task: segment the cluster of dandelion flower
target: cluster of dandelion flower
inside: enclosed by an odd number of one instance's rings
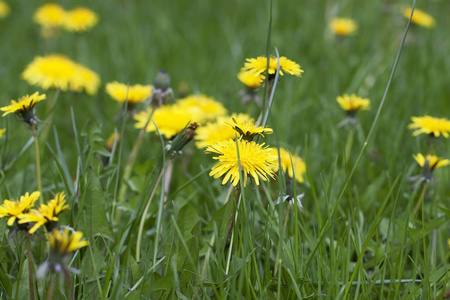
[[[434,27],[436,23],[434,18],[430,15],[416,8],[415,7],[411,20],[411,22],[420,26],[427,28],[432,28]],[[403,16],[408,19],[410,18],[412,11],[412,7],[405,7],[402,11]]]
[[[84,90],[87,94],[92,95],[96,93],[100,84],[100,78],[96,73],[82,65],[74,62],[68,58],[60,54],[53,54],[45,56],[36,57],[26,68],[21,77],[33,85],[36,85],[46,90],[52,88],[56,88],[65,91],[69,90],[71,91],[80,92]]]
[[[349,18],[334,18],[330,21],[329,26],[330,30],[336,35],[341,36],[345,36],[350,35],[355,33],[358,27],[356,23],[353,19]]]
[[[448,139],[450,131],[450,121],[445,118],[440,118],[432,117],[427,115],[422,117],[410,117],[413,123],[409,124],[408,128],[414,129],[413,135],[416,136],[422,133],[428,134],[430,136],[434,137],[438,137],[441,135]]]
[[[9,13],[10,10],[8,5],[5,2],[1,1],[0,2],[0,18],[2,18],[6,17]]]
[[[79,7],[69,11],[64,10],[61,6],[53,3],[49,3],[38,8],[34,15],[34,21],[42,26],[42,33],[44,37],[48,37],[53,36],[58,29],[62,28],[68,31],[82,32],[90,29],[96,25],[98,21],[97,15],[89,9],[83,7]]]
[[[13,113],[18,116],[21,120],[31,126],[36,126],[38,120],[34,113],[35,112],[34,108],[36,104],[41,101],[47,99],[45,94],[40,95],[39,92],[35,92],[35,93],[31,95],[27,95],[22,97],[16,101],[12,99],[10,105],[6,106],[0,108],[0,110],[4,112],[3,116]]]
[[[422,167],[422,171],[423,173],[421,179],[422,180],[429,181],[432,179],[433,171],[441,167],[445,166],[450,165],[450,161],[449,159],[445,159],[438,157],[435,155],[427,154],[425,157],[423,154],[419,153],[417,155],[413,155],[414,158],[418,164]]]

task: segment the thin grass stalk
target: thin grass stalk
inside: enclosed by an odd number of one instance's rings
[[[40,155],[39,144],[37,134],[37,129],[35,125],[32,125],[31,128],[34,140],[35,149],[36,165],[36,174],[38,189],[40,193],[39,200],[40,204],[43,204],[43,195],[41,175]]]
[[[33,300],[35,299],[34,284],[33,271],[34,273],[33,266],[33,261],[31,249],[31,237],[28,233],[26,238],[27,248],[27,253],[28,259],[27,257],[29,273],[28,275],[29,283],[29,291],[30,299]]]

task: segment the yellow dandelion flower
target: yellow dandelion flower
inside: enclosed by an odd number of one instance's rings
[[[30,234],[34,233],[38,228],[45,224],[55,224],[58,220],[58,215],[64,210],[68,209],[70,207],[64,203],[66,203],[65,195],[66,194],[63,192],[56,194],[55,198],[51,200],[46,204],[41,204],[38,210],[33,209],[28,213],[23,214],[18,217],[19,219],[18,224],[31,223],[36,223],[29,231]]]
[[[216,121],[210,122],[203,126],[197,129],[195,137],[195,145],[199,148],[204,148],[215,143],[235,138],[235,132],[233,128],[229,125],[233,122],[233,118],[239,121],[239,122],[243,122],[252,120],[250,116],[246,114],[233,114],[230,118],[229,116],[225,117],[225,116],[218,117]]]
[[[12,201],[8,200],[4,200],[3,204],[0,207],[0,218],[7,217],[9,218],[7,224],[8,226],[12,226],[17,218],[21,215],[28,212],[33,206],[35,202],[40,196],[40,192],[36,191],[31,194],[31,195],[27,192],[25,195],[21,196],[19,200]]]
[[[433,171],[438,168],[445,166],[450,165],[450,160],[437,157],[438,156],[428,154],[424,156],[420,153],[416,154],[418,155],[413,155],[413,157],[419,165],[423,168],[428,168],[432,171]]]
[[[248,88],[252,90],[259,88],[263,81],[263,79],[260,74],[255,73],[246,71],[240,71],[237,76],[240,81]]]
[[[363,110],[367,110],[369,109],[370,101],[369,99],[360,97],[353,93],[350,97],[347,93],[343,95],[337,97],[337,101],[341,107],[343,109],[348,112],[352,113],[356,113],[358,111]]]
[[[416,130],[413,133],[414,136],[424,133],[432,135],[438,137],[442,134],[445,138],[449,138],[450,126],[450,121],[445,118],[440,118],[432,117],[427,115],[422,117],[412,117],[411,119],[414,123],[409,124],[408,128]]]
[[[52,232],[47,234],[47,237],[52,251],[62,255],[70,254],[72,252],[76,250],[89,245],[89,241],[83,240],[83,236],[82,232],[77,231],[73,233],[66,228],[62,231],[55,228]]]
[[[277,158],[269,148],[263,144],[258,144],[252,141],[238,140],[239,154],[239,160],[237,154],[236,141],[228,140],[209,146],[204,153],[220,155],[212,158],[220,161],[212,167],[212,171],[208,175],[218,178],[225,175],[222,181],[222,184],[226,184],[229,180],[235,187],[238,183],[240,178],[239,171],[239,161],[244,176],[243,181],[245,186],[249,175],[254,179],[256,184],[259,185],[259,179],[266,181],[271,177],[274,178],[274,174],[273,170],[276,166]]]
[[[79,32],[86,31],[90,29],[96,25],[98,21],[97,15],[91,10],[83,7],[79,7],[67,12],[62,25],[66,30],[71,31]]]
[[[283,171],[291,178],[293,178],[295,172],[295,178],[298,182],[303,183],[304,181],[303,175],[306,170],[306,165],[302,158],[294,155],[285,149],[280,146],[279,152],[281,164]],[[280,166],[277,164],[273,172],[278,172]],[[278,158],[278,151],[274,147],[273,151]]]
[[[25,122],[29,124],[36,124],[37,120],[34,114],[34,106],[39,102],[47,98],[45,94],[41,95],[37,92],[35,94],[29,95],[24,96],[17,101],[11,99],[11,104],[7,106],[0,108],[0,110],[6,112],[2,115],[4,116],[11,113],[15,113],[18,116]]]
[[[1,138],[6,130],[7,129],[0,129],[0,138]]]
[[[44,27],[58,27],[62,25],[64,20],[66,16],[66,11],[60,6],[56,4],[50,3],[42,6],[38,8],[34,15],[34,21]]]
[[[341,36],[350,35],[354,33],[357,29],[358,27],[356,23],[353,19],[347,18],[333,18],[329,24],[329,26],[330,30],[335,34]]]
[[[149,122],[149,119],[152,113],[152,109],[149,107],[147,111],[143,111],[133,116],[136,121],[135,128],[140,129],[147,125],[146,130],[147,132],[151,132],[156,131],[155,122],[157,125],[159,133],[163,135],[168,139],[174,136],[181,131],[191,122],[192,116],[186,109],[175,104],[173,105],[164,105],[156,109],[153,114],[152,121]]]
[[[0,2],[0,18],[2,18],[6,17],[9,13],[10,10],[8,5],[5,2],[1,1]]]
[[[267,68],[267,58],[262,56],[255,58],[247,58],[244,66],[241,70],[241,72],[248,72],[251,74],[259,75],[265,73]],[[292,61],[283,56],[278,59],[280,59],[280,75],[284,76],[284,72],[300,77],[303,72],[304,72],[298,64]],[[278,62],[276,57],[272,56],[269,61],[269,69],[268,71],[269,75],[274,75],[277,69]]]
[[[233,123],[229,124],[243,139],[250,141],[257,135],[263,136],[264,138],[264,134],[272,134],[273,132],[272,128],[255,127],[254,121],[252,120],[245,120],[241,122],[240,120],[232,118]]]
[[[129,86],[125,84],[120,83],[116,81],[106,84],[106,92],[115,100],[121,102],[125,102],[128,98],[128,102],[131,104],[142,102],[146,100],[151,96],[153,87],[150,85],[142,85],[138,84]]]
[[[435,25],[435,19],[430,15],[420,10],[415,8],[414,11],[411,21],[413,23],[423,27],[429,28],[433,28]],[[404,8],[402,12],[404,17],[408,19],[409,19],[411,15],[412,9],[411,7],[406,7],[408,8]]]
[[[76,64],[75,74],[70,83],[70,88],[72,91],[81,92],[84,90],[87,94],[92,95],[96,94],[101,83],[99,75],[90,69],[79,64]]]
[[[186,97],[177,101],[177,103],[180,107],[188,112],[192,116],[191,119],[194,122],[202,123],[207,121],[212,120],[227,113],[227,111],[221,103],[217,101],[210,97],[203,95],[190,95]]]

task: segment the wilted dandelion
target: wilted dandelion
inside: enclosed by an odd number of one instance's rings
[[[264,137],[264,134],[272,134],[273,132],[274,131],[270,128],[264,127],[256,127],[254,122],[251,118],[251,120],[246,120],[242,121],[238,119],[232,118],[233,122],[229,124],[239,135],[243,139],[248,141],[252,141],[256,135],[260,135],[260,136]]]
[[[209,121],[221,116],[226,115],[227,111],[221,103],[217,101],[210,97],[203,95],[190,95],[185,98],[181,99],[177,101],[177,105],[183,110],[187,111],[191,116],[191,121],[201,123]]]
[[[12,226],[16,220],[21,215],[29,212],[29,211],[33,206],[36,201],[40,196],[40,192],[36,191],[31,194],[31,196],[28,192],[24,194],[26,195],[21,196],[19,200],[9,201],[11,200],[4,200],[3,204],[0,207],[0,218],[6,217],[9,218],[7,222],[7,226]]]
[[[168,139],[172,138],[174,136],[178,133],[181,132],[192,119],[192,115],[185,108],[175,104],[173,105],[164,105],[154,110],[150,108],[146,111],[140,112],[133,116],[136,121],[135,128],[144,128],[146,125],[146,131],[151,132],[156,131],[155,122],[158,129],[159,133],[163,135]],[[149,119],[153,112],[152,121],[151,119],[149,123]]]
[[[7,106],[1,107],[0,110],[4,112],[3,116],[12,113],[16,114],[21,120],[30,125],[33,124],[35,125],[37,123],[37,119],[34,113],[34,106],[39,102],[46,99],[46,94],[40,95],[38,91],[33,94],[24,96],[17,101],[11,99],[11,104]]]
[[[69,31],[81,32],[86,31],[90,29],[96,25],[98,21],[97,15],[91,10],[83,7],[79,7],[74,9],[67,12],[63,20],[62,26]]]
[[[5,2],[1,1],[0,2],[0,18],[2,18],[6,17],[9,13],[10,10],[8,5]]]
[[[435,137],[439,137],[442,134],[445,138],[449,138],[450,126],[450,121],[445,118],[440,118],[432,117],[427,115],[422,117],[413,117],[410,119],[414,122],[410,124],[407,128],[414,129],[413,135],[416,136],[422,133],[425,133]]]
[[[450,165],[450,160],[441,158],[434,155],[426,154],[428,155],[424,156],[420,153],[416,154],[418,155],[413,155],[413,156],[416,161],[422,168],[423,172],[422,179],[428,181],[432,179],[432,175],[434,170],[441,167],[445,166]]]
[[[220,155],[212,158],[220,161],[212,167],[212,171],[208,174],[216,178],[223,176],[222,184],[226,184],[229,180],[235,187],[238,183],[240,178],[239,169],[239,162],[242,169],[244,186],[245,188],[248,176],[254,179],[256,184],[259,185],[259,179],[266,181],[271,177],[274,178],[274,169],[276,168],[277,158],[274,154],[273,151],[263,144],[258,144],[252,141],[240,140],[236,141],[228,140],[207,147],[204,153],[211,154],[216,154]],[[237,142],[239,149],[235,146]],[[237,153],[239,150],[239,158]]]
[[[60,193],[56,194],[55,198],[51,200],[46,204],[41,204],[38,210],[32,209],[27,213],[25,213],[19,216],[18,224],[31,223],[35,223],[35,225],[29,229],[29,233],[32,234],[39,228],[43,225],[45,225],[48,232],[50,232],[57,226],[58,216],[62,211],[68,209],[70,206],[66,205],[65,192]]]
[[[244,66],[241,70],[241,72],[248,72],[248,74],[263,75],[262,79],[267,69],[267,58],[263,56],[260,56],[256,58],[247,58]],[[304,71],[301,69],[300,65],[293,61],[283,56],[279,57],[280,65],[280,75],[284,76],[284,72],[300,77]],[[274,76],[277,69],[278,63],[277,57],[271,56],[269,62],[269,70],[268,68],[269,78],[272,74]]]
[[[349,18],[334,18],[330,21],[329,26],[330,30],[335,34],[339,36],[343,36],[350,35],[356,32],[356,31],[358,27],[356,23],[353,19]]]
[[[76,63],[64,56],[59,54],[51,54],[51,55],[40,57],[36,57],[26,68],[21,76],[31,84],[39,86],[44,89],[58,88],[64,91],[70,90],[78,92],[84,90],[89,94],[95,94],[100,84],[99,76],[94,72],[87,68],[81,65]]]
[[[250,116],[246,114],[233,114],[231,117],[227,116],[228,117],[222,116],[218,117],[216,121],[210,122],[203,126],[197,129],[197,133],[195,137],[195,145],[199,148],[204,148],[215,143],[224,141],[235,138],[235,133],[234,129],[229,125],[233,123],[233,119],[243,122],[252,120]]]
[[[369,99],[360,97],[355,94],[350,95],[346,94],[345,94],[337,97],[337,101],[343,110],[345,110],[349,116],[355,116],[357,112],[361,110],[365,110],[369,109],[370,101]]]
[[[281,147],[278,149],[273,149],[274,153],[276,156],[280,155],[280,163],[284,173],[291,178],[294,178],[295,173],[295,179],[300,183],[304,182],[303,174],[305,173],[306,169],[306,165],[302,158],[298,156],[294,155],[285,149]],[[273,172],[278,172],[279,168],[278,162]]]
[[[106,92],[115,100],[122,103],[126,101],[130,104],[134,104],[142,102],[146,100],[151,96],[153,87],[150,85],[142,85],[138,84],[129,86],[125,84],[120,83],[116,81],[106,84]]]
[[[435,19],[430,15],[416,8],[415,7],[413,15],[411,19],[411,22],[420,26],[428,28],[433,28],[435,25]],[[402,10],[402,12],[403,16],[408,19],[409,19],[411,15],[412,9],[411,7],[407,7]]]

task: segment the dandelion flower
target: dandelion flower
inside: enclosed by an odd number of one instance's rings
[[[426,154],[428,155],[424,156],[420,153],[416,154],[418,155],[413,155],[413,157],[416,161],[422,168],[423,172],[422,179],[428,181],[432,179],[432,174],[435,169],[445,166],[450,165],[450,160],[441,158],[434,155]]]
[[[241,70],[241,72],[249,72],[249,74],[261,75],[265,73],[267,69],[267,57],[262,56],[255,58],[247,58],[244,66]],[[283,56],[279,58],[280,62],[280,75],[284,76],[284,72],[294,75],[301,78],[301,73],[304,72],[298,64],[292,61]],[[272,56],[269,61],[269,71],[268,69],[269,76],[274,75],[277,69],[278,63],[277,57]]]
[[[5,2],[1,1],[0,2],[0,18],[2,18],[6,17],[9,13],[10,10],[8,5]]]
[[[304,182],[303,174],[305,173],[306,169],[306,165],[304,161],[299,157],[292,154],[284,148],[280,147],[279,150],[280,160],[281,166],[283,170],[290,178],[294,178],[294,172],[295,174],[295,179],[300,183]],[[273,172],[278,172],[280,166],[277,164]],[[277,149],[273,149],[274,153],[278,156]]]
[[[45,94],[39,95],[39,92],[35,92],[34,94],[24,96],[17,101],[11,99],[11,104],[7,106],[0,108],[0,110],[4,112],[3,116],[8,115],[6,114],[14,113],[20,117],[23,121],[29,124],[36,122],[36,118],[34,114],[34,106],[39,102],[47,98]]]
[[[0,207],[0,218],[7,217],[9,218],[7,224],[8,226],[12,226],[17,218],[21,215],[28,212],[33,206],[35,202],[40,196],[40,192],[36,191],[31,194],[31,195],[27,192],[25,195],[21,196],[19,200],[12,201],[8,200],[4,200],[3,204]]]
[[[124,103],[128,98],[128,103],[133,104],[143,102],[151,96],[152,92],[152,85],[142,85],[138,84],[129,86],[125,84],[120,83],[116,81],[106,84],[106,91],[114,100]]]
[[[66,11],[60,6],[56,4],[50,3],[42,6],[35,12],[34,17],[34,21],[40,25],[47,28],[53,28],[60,27],[63,23],[66,16]]]
[[[32,234],[40,227],[45,224],[48,231],[50,231],[54,228],[56,223],[58,220],[58,215],[64,210],[68,209],[70,207],[64,203],[66,203],[65,195],[64,191],[56,195],[54,199],[50,200],[47,204],[41,204],[38,210],[33,209],[29,212],[21,215],[20,214],[18,224],[31,223],[36,223],[29,231],[30,234]]]
[[[259,135],[264,137],[264,134],[272,134],[273,132],[272,128],[255,127],[254,121],[252,120],[246,120],[241,122],[240,120],[233,118],[232,119],[233,123],[229,125],[245,140],[251,141],[257,135]]]
[[[262,80],[260,74],[252,72],[244,71],[240,71],[237,76],[240,81],[249,89],[254,90],[260,87]]]
[[[358,26],[354,20],[349,18],[333,18],[329,24],[329,27],[333,33],[340,36],[344,36],[353,34],[357,29]]]
[[[414,122],[409,124],[408,128],[416,130],[413,133],[414,136],[424,133],[431,135],[435,137],[439,137],[442,134],[445,138],[449,138],[450,126],[450,121],[445,118],[440,118],[432,117],[427,115],[422,117],[413,117],[410,119]]]
[[[175,104],[173,105],[164,105],[154,110],[152,120],[149,120],[153,110],[149,107],[147,111],[143,111],[133,116],[136,121],[135,128],[144,128],[146,125],[146,131],[151,132],[156,131],[155,122],[158,128],[158,132],[163,135],[168,139],[172,138],[174,136],[181,131],[191,122],[192,116],[186,109]]]
[[[414,9],[414,12],[412,17],[411,22],[420,26],[428,28],[433,28],[435,25],[435,19],[430,15],[418,9]],[[402,12],[404,17],[408,19],[409,19],[411,15],[412,9],[411,7],[406,7],[408,8],[404,8]]]
[[[233,114],[231,117],[227,116],[222,116],[218,117],[216,121],[210,122],[203,126],[197,129],[195,139],[196,140],[195,145],[199,148],[204,148],[215,143],[225,141],[230,139],[234,139],[236,135],[234,129],[230,125],[234,119],[238,120],[239,122],[243,122],[252,120],[250,116],[246,114]]]
[[[77,231],[70,233],[69,229],[65,228],[62,231],[55,228],[53,231],[47,234],[48,239],[50,246],[51,251],[60,255],[64,255],[69,254],[74,251],[81,248],[89,245],[89,241],[83,240],[83,236],[82,232]]]
[[[218,160],[218,163],[212,167],[212,171],[208,175],[218,178],[224,176],[221,184],[226,184],[229,180],[235,187],[238,183],[240,178],[239,171],[239,162],[244,176],[243,181],[245,186],[249,175],[254,179],[256,184],[259,185],[259,179],[266,181],[271,177],[274,178],[274,174],[273,170],[276,166],[277,158],[269,148],[263,144],[258,144],[252,141],[240,140],[237,141],[239,149],[239,159],[237,154],[236,141],[228,140],[209,146],[205,151],[206,154],[216,154],[220,155],[212,158]]]
[[[365,110],[369,109],[370,101],[369,99],[360,97],[353,93],[350,97],[347,93],[343,95],[337,97],[337,101],[341,107],[343,109],[347,112],[351,114],[355,114],[357,112],[361,110]]]
[[[215,117],[226,115],[227,111],[221,103],[217,101],[210,97],[203,95],[191,95],[179,100],[178,99],[177,103],[180,107],[190,113],[192,117],[191,121],[201,123],[217,118]]]
[[[89,94],[95,94],[100,84],[99,76],[96,73],[85,67],[72,61],[63,55],[57,54],[53,54],[43,57],[36,57],[26,68],[21,76],[31,84],[39,86],[44,89],[59,88],[63,91],[71,90],[72,91],[80,91],[84,90]]]
[[[83,7],[79,7],[67,12],[62,25],[66,30],[71,31],[79,32],[86,31],[90,29],[96,25],[98,21],[98,17],[94,12],[89,9]]]

